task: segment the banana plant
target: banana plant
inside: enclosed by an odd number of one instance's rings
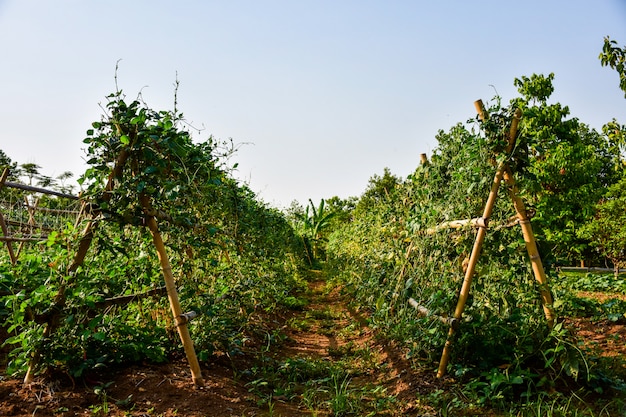
[[[314,261],[318,259],[320,248],[320,244],[324,241],[322,232],[331,224],[330,221],[336,213],[334,212],[329,212],[325,207],[325,200],[321,199],[317,209],[311,199],[309,199],[309,203],[304,212],[299,214],[298,217],[302,223],[303,229],[303,237],[305,241],[305,246],[309,252],[309,245],[312,249],[312,253],[308,253],[311,266],[313,265]]]

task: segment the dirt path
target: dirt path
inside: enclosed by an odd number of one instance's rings
[[[374,415],[431,416],[438,415],[433,409],[417,402],[418,395],[428,395],[442,385],[435,379],[432,370],[416,371],[398,348],[377,338],[374,332],[368,327],[366,317],[354,308],[350,308],[345,295],[335,288],[330,288],[322,278],[311,282],[309,286],[309,302],[305,308],[288,319],[284,332],[286,339],[272,355],[278,362],[296,361],[300,363],[326,364],[326,371],[321,371],[316,380],[313,374],[311,379],[301,381],[301,386],[295,386],[296,392],[303,391],[285,405],[295,404],[301,399],[297,412],[277,402],[276,407],[277,415],[288,416],[315,415]],[[307,394],[314,398],[307,399]]]
[[[418,401],[418,395],[425,396],[440,388],[432,370],[414,371],[400,349],[379,340],[367,325],[367,319],[358,311],[349,308],[346,296],[337,289],[329,288],[321,273],[313,273],[307,293],[296,295],[303,306],[283,313],[259,318],[259,331],[242,356],[234,358],[220,357],[202,367],[206,385],[200,389],[191,384],[187,364],[182,358],[165,365],[147,364],[125,368],[103,375],[94,375],[79,382],[69,380],[43,381],[29,388],[22,387],[21,381],[0,377],[0,416],[69,416],[83,415],[100,416],[277,416],[290,417],[294,416],[369,415],[436,416],[436,411]]]

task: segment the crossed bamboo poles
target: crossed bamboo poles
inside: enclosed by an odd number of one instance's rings
[[[469,259],[456,308],[454,314],[454,318],[450,326],[438,368],[437,377],[441,377],[445,374],[453,341],[457,326],[453,325],[461,319],[468,297],[473,277],[476,271],[476,267],[488,227],[488,221],[491,216],[502,180],[508,187],[508,192],[513,204],[522,232],[526,247],[532,266],[533,273],[539,284],[540,294],[544,312],[549,327],[553,327],[555,319],[552,296],[550,292],[542,262],[539,255],[531,224],[527,216],[525,206],[519,195],[519,191],[511,171],[507,163],[503,160],[497,168],[493,183],[482,216],[473,224],[478,228],[473,248]],[[515,143],[519,121],[521,117],[521,110],[517,109],[514,114],[508,137],[507,155],[513,150]],[[486,120],[488,116],[481,100],[477,100],[474,104],[481,120]]]
[[[162,271],[171,311],[175,320],[177,329],[190,367],[193,383],[198,386],[204,386],[204,381],[194,347],[187,325],[188,321],[197,315],[194,311],[183,314],[180,304],[171,265],[165,246],[158,227],[157,217],[158,213],[152,209],[150,197],[142,193],[138,198],[144,211],[145,223],[150,232],[155,246]],[[84,228],[77,251],[72,262],[67,270],[67,279],[60,287],[53,302],[54,309],[56,313],[47,318],[47,325],[43,333],[42,340],[46,340],[55,331],[59,324],[60,314],[66,302],[66,288],[74,278],[76,271],[83,263],[92,241],[96,225],[93,215]],[[113,168],[108,178],[103,195],[104,201],[109,201],[115,188],[115,181],[120,179],[125,165],[130,155],[127,150],[122,150],[118,155]],[[24,381],[24,385],[30,385],[34,379],[34,371],[41,357],[41,352],[36,349],[31,360]]]

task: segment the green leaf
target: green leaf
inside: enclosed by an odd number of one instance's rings
[[[122,135],[120,138],[120,142],[125,145],[129,145],[130,141],[130,138],[126,135]]]
[[[106,334],[103,332],[97,332],[93,334],[93,339],[97,340],[98,341],[104,341],[106,337]]]
[[[524,380],[523,380],[522,376],[518,375],[514,377],[513,377],[510,382],[512,384],[523,384]]]

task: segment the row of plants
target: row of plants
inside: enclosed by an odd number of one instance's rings
[[[303,243],[283,214],[260,201],[249,188],[234,179],[229,161],[234,149],[229,142],[218,142],[211,137],[201,142],[192,141],[192,129],[179,111],[154,111],[139,99],[127,102],[121,90],[109,96],[103,117],[88,130],[85,140],[88,169],[80,178],[81,198],[87,213],[78,223],[66,222],[61,229],[48,234],[48,240],[23,247],[16,265],[12,265],[4,250],[0,255],[0,326],[9,334],[3,346],[10,349],[6,369],[9,374],[22,375],[34,358],[38,358],[36,371],[59,371],[75,378],[115,364],[143,361],[163,362],[181,351],[174,321],[167,305],[162,275],[151,235],[144,227],[148,214],[156,217],[168,252],[183,310],[200,314],[189,326],[200,361],[220,354],[234,355],[241,351],[253,329],[249,317],[289,302],[292,290],[303,285],[299,273],[306,264]],[[25,169],[3,154],[3,165],[13,169],[12,181],[24,181]],[[84,259],[77,259],[87,229],[91,240]],[[30,191],[2,189],[2,193],[13,193],[13,201],[32,195]],[[40,198],[40,208],[58,205],[62,197]],[[29,180],[41,178],[34,167]],[[54,187],[54,182],[40,183],[40,186]]]
[[[569,115],[568,107],[551,102],[554,74],[518,78],[514,81],[520,95],[504,105],[498,96],[488,105],[486,122],[477,118],[437,134],[438,145],[431,157],[404,180],[388,171],[373,177],[360,199],[329,199],[336,221],[325,234],[327,261],[325,266],[354,296],[356,306],[369,312],[373,327],[401,343],[418,364],[437,368],[449,328],[435,317],[453,314],[476,233],[472,227],[428,231],[444,222],[481,217],[498,163],[507,163],[514,174],[522,200],[526,204],[555,301],[556,315],[571,314],[576,298],[574,286],[560,275],[557,266],[583,263],[604,265],[607,261],[619,265],[624,256],[624,241],[619,239],[624,209],[622,187],[626,177],[622,156],[624,127],[611,120],[600,133]],[[508,410],[512,401],[521,404],[558,392],[577,392],[581,397],[609,392],[624,392],[624,375],[594,354],[585,350],[563,322],[549,328],[544,317],[539,292],[519,226],[510,227],[515,210],[503,185],[491,218],[467,305],[453,344],[451,360],[447,370],[449,377],[461,383],[464,401]],[[624,320],[624,303],[615,302],[595,310],[596,317]],[[508,134],[516,108],[523,112],[514,149],[506,151]],[[432,314],[421,317],[408,302],[412,297]],[[624,294],[619,277],[612,277],[611,291]],[[621,209],[621,216],[612,216]]]

